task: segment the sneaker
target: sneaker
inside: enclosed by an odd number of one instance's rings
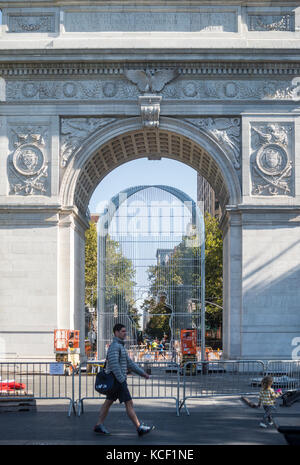
[[[272,426],[274,424],[273,421],[269,421],[268,424],[270,426]]]
[[[101,434],[110,434],[110,432],[106,429],[104,425],[99,424],[94,427],[94,432]]]
[[[146,434],[152,431],[155,427],[154,425],[150,426],[147,426],[143,424],[141,424],[137,430],[138,435],[141,436]]]
[[[267,428],[267,425],[265,423],[261,422],[260,425],[260,427],[265,428]]]

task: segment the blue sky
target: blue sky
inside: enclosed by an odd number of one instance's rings
[[[90,201],[89,208],[91,213],[100,213],[104,205],[117,193],[129,187],[140,185],[152,185],[163,184],[178,188],[186,193],[194,200],[196,200],[197,195],[197,172],[188,166],[180,162],[165,158],[158,160],[150,160],[143,158],[122,165],[111,172],[100,182],[93,194]]]

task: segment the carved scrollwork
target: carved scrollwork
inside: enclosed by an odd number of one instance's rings
[[[252,125],[251,134],[252,147],[253,151],[251,157],[252,195],[293,195],[293,162],[291,152],[291,136],[292,128],[291,124],[267,123],[257,123]]]
[[[55,28],[55,17],[53,13],[49,14],[37,14],[33,15],[19,14],[9,14],[8,19],[9,28],[9,32],[18,33],[28,33],[41,32],[45,33],[54,32]]]
[[[45,159],[43,154],[41,150],[36,146],[32,144],[24,144],[17,149],[14,153],[12,162],[14,167],[16,171],[25,176],[32,176],[37,174],[45,164]]]
[[[241,168],[240,153],[240,118],[209,118],[203,118],[195,119],[193,118],[186,120],[198,127],[203,131],[208,133],[212,137],[213,137],[224,150],[227,153],[231,156],[232,162],[234,166],[237,170]]]
[[[19,126],[15,128],[11,128],[10,135],[10,142],[13,152],[9,161],[9,170],[10,194],[29,195],[39,195],[48,193],[48,185],[47,181],[48,175],[48,165],[46,161],[45,154],[46,144],[48,140],[48,129],[44,126],[37,125],[35,126]]]
[[[162,97],[155,95],[145,95],[139,97],[139,101],[141,112],[142,123],[143,127],[150,128],[158,128],[159,126],[160,109],[160,105]]]
[[[70,79],[66,80],[59,78],[49,80],[45,79],[41,80],[36,77],[31,80],[8,79],[6,85],[6,101],[56,101],[109,100],[129,100],[136,99],[141,95],[146,94],[145,89],[150,88],[163,88],[159,93],[163,98],[172,100],[185,99],[195,101],[287,101],[292,101],[295,96],[295,89],[297,85],[291,78],[265,79],[256,77],[242,80],[235,77],[221,81],[213,78],[205,79],[196,77],[188,79],[180,74],[180,77],[164,84],[162,80],[158,83],[147,81],[134,84],[131,80],[114,77],[109,79],[107,77],[84,79]],[[158,90],[148,92],[157,95]]]
[[[60,163],[62,168],[65,168],[76,151],[78,151],[82,145],[85,139],[97,130],[111,123],[116,120],[113,118],[61,118],[61,151],[60,156],[61,160]]]
[[[293,16],[290,14],[285,14],[277,15],[249,14],[249,23],[248,27],[250,31],[293,31]]]

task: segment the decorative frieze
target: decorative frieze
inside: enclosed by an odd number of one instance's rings
[[[242,80],[236,79],[225,80],[215,79],[181,79],[178,83],[170,84],[165,87],[163,94],[165,98],[200,100],[210,101],[215,100],[235,101],[283,100],[292,100],[294,96],[293,91],[295,87],[291,80],[247,79]]]
[[[47,154],[49,150],[49,140],[48,127],[45,125],[19,125],[13,126],[11,125],[9,133],[10,148],[11,152],[8,161],[8,176],[10,187],[10,195],[48,195],[50,186],[48,180],[48,167]]]
[[[250,162],[252,190],[252,195],[257,196],[275,196],[279,195],[294,196],[294,155],[292,145],[293,123],[253,123],[251,126],[251,153]]]
[[[8,14],[8,32],[15,33],[48,33],[55,32],[55,13],[35,13],[25,14],[19,13],[17,14]]]
[[[63,80],[59,78],[50,80],[37,78],[22,80],[8,79],[6,85],[6,101],[74,101],[85,100],[89,101],[102,100],[137,100],[141,93],[139,86],[145,91],[154,85],[150,82],[132,83],[127,80],[115,78],[104,77],[100,79],[83,79]],[[247,79],[217,79],[189,78],[181,76],[173,82],[165,83],[160,93],[164,99],[172,100],[213,101],[254,101],[283,100],[290,101],[294,100],[297,84],[293,78],[271,80],[267,78]]]
[[[60,100],[68,101],[81,100],[112,99],[118,96],[124,98],[137,97],[138,93],[134,85],[129,85],[124,81],[107,79],[99,80],[92,79],[76,80],[62,80],[61,79],[48,81],[44,80],[8,81],[7,86],[7,100],[12,101],[21,100],[19,101]]]

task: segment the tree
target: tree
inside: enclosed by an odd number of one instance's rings
[[[95,307],[97,300],[97,229],[96,224],[90,221],[89,225],[91,226],[86,230],[85,235],[85,291],[85,304],[89,307]]]
[[[205,281],[206,291],[206,300],[222,307],[223,303],[223,246],[222,233],[218,224],[218,219],[212,216],[208,213],[206,213],[205,218],[206,239],[205,252],[205,269],[206,277]],[[206,307],[206,321],[207,327],[214,329],[218,328],[222,322],[222,311],[220,308],[207,304]]]
[[[141,308],[149,320],[146,325],[145,332],[151,337],[161,339],[165,336],[170,337],[170,327],[169,322],[171,315],[171,311],[163,304],[157,303],[155,297],[150,297],[149,299],[145,299]]]
[[[106,240],[106,256],[105,279],[105,289],[106,311],[110,311],[116,305],[118,313],[129,314],[135,324],[138,326],[139,322],[139,317],[137,309],[135,306],[134,292],[135,282],[135,270],[132,261],[124,256],[120,248],[120,244],[116,241],[112,240],[108,234]]]
[[[106,241],[105,294],[105,298],[107,310],[113,310],[115,304],[118,306],[118,312],[128,313],[132,318],[134,322],[138,325],[139,317],[135,304],[133,294],[135,284],[134,279],[135,275],[135,271],[131,260],[127,258],[123,255],[118,242],[113,240],[107,234]],[[97,228],[95,223],[89,222],[90,226],[87,230],[85,234],[86,241],[85,246],[85,304],[90,307],[96,306],[98,292],[97,291]]]

